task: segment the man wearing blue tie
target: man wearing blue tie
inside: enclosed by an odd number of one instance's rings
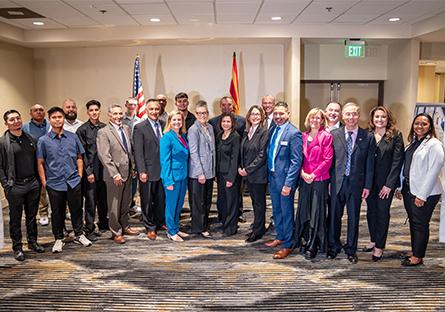
[[[294,228],[294,198],[301,167],[303,157],[302,146],[302,136],[300,131],[293,125],[289,121],[290,114],[287,103],[283,102],[278,102],[275,106],[273,114],[276,127],[270,132],[268,151],[269,188],[271,199],[276,231],[276,238],[266,243],[266,246],[271,247],[281,246],[282,248],[272,256],[275,259],[285,259],[292,251],[292,244]]]

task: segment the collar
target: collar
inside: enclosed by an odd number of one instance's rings
[[[93,124],[89,118],[87,122],[92,129],[97,128],[99,128],[103,123],[99,121],[98,120],[97,124]]]
[[[46,127],[47,121],[45,118],[41,123],[37,123],[35,120],[31,119],[30,122],[31,123],[37,127],[41,128]]]
[[[352,132],[354,134],[352,135],[357,135],[359,127],[357,126],[355,129],[351,130],[347,130],[346,126],[344,127],[345,131],[345,135],[349,134],[348,133],[348,132]]]
[[[52,129],[49,133],[50,138],[53,139],[57,138],[60,135],[56,134]],[[65,131],[63,129],[62,132],[61,136],[63,137],[66,137]]]
[[[155,121],[147,117],[147,119],[154,128],[156,124],[159,124],[160,127],[159,120],[159,119]]]

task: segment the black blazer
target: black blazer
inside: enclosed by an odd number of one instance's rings
[[[251,183],[267,183],[267,154],[268,132],[267,127],[258,127],[255,131],[250,141],[248,138],[248,132],[245,132],[241,141],[240,156],[240,168],[244,168],[248,174],[246,178]]]
[[[380,141],[376,146],[375,158],[374,187],[379,191],[383,186],[387,186],[393,190],[400,186],[400,174],[404,159],[404,142],[400,132],[394,136],[392,140],[388,142],[383,138]]]
[[[240,138],[239,134],[235,131],[233,131],[226,140],[222,140],[222,136],[223,132],[219,133],[216,139],[216,172],[218,176],[223,176],[225,180],[233,183],[237,177],[238,171],[239,158],[240,144]]]
[[[159,140],[156,136],[154,131],[148,119],[147,119],[135,125],[133,133],[134,153],[136,167],[137,173],[148,173],[148,181],[158,181],[160,178],[160,151]],[[162,120],[158,120],[161,126],[160,132],[164,128],[165,124]]]
[[[374,176],[375,154],[376,143],[373,134],[359,127],[356,141],[354,145],[352,153],[350,179],[352,190],[354,192],[361,192],[365,188],[371,190]],[[334,152],[334,157],[331,169],[331,193],[336,195],[340,191],[344,178],[346,163],[346,147],[345,128],[344,126],[332,131]]]

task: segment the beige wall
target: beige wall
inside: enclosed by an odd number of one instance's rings
[[[146,98],[161,92],[166,94],[169,99],[168,109],[173,109],[174,94],[183,91],[188,93],[192,104],[201,99],[208,101],[212,113],[220,113],[216,103],[220,97],[229,93],[229,86],[231,78],[232,51],[237,51],[241,105],[241,112],[245,114],[249,106],[259,102],[262,95],[271,94],[283,98],[284,81],[283,62],[283,44],[247,44],[245,45],[171,45],[128,47],[57,48],[35,49],[35,67],[36,99],[46,106],[60,105],[64,98],[70,97],[76,100],[81,108],[80,118],[85,119],[84,103],[94,97],[104,104],[121,103],[132,91],[132,81],[134,58],[138,53],[142,61],[142,81]]]
[[[436,95],[436,81],[435,66],[424,65],[419,66],[418,80],[418,84],[417,101],[420,102],[425,102],[432,103],[437,102]]]
[[[14,108],[20,112],[24,117],[28,117],[29,108],[33,103],[35,99],[33,67],[33,53],[32,49],[24,48],[6,43],[0,42],[0,102],[1,122],[0,131],[2,134],[5,129],[3,118],[3,114],[6,110]]]

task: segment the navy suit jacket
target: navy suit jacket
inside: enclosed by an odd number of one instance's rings
[[[180,181],[186,179],[188,174],[188,167],[189,149],[184,146],[179,139],[174,131],[170,130],[161,138],[160,143],[161,176],[162,182],[165,187],[169,186],[174,185],[176,181]],[[185,137],[183,134],[182,137],[185,141]]]
[[[291,187],[295,191],[299,177],[303,159],[302,138],[301,132],[289,122],[285,127],[278,143],[276,152],[275,153],[274,178],[279,185]],[[269,136],[269,142],[274,132],[275,131],[270,131]]]
[[[356,140],[353,148],[351,161],[350,184],[353,192],[359,192],[361,193],[364,188],[371,190],[373,182],[375,158],[375,152],[376,144],[373,134],[359,127]],[[346,165],[346,148],[345,127],[343,126],[332,131],[334,152],[334,157],[331,169],[331,194],[338,194],[343,183]]]

